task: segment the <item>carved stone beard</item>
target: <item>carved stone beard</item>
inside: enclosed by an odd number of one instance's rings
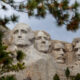
[[[36,49],[40,52],[47,53],[48,53],[51,46],[51,42],[50,41],[49,36],[47,36],[44,32],[40,31],[37,33],[37,35],[35,40],[35,44],[34,44]]]
[[[14,45],[16,45],[18,47],[23,47],[21,48],[26,47],[27,47],[31,45],[34,38],[34,35],[31,29],[28,25],[24,24],[17,24],[15,28],[13,30],[13,41]]]

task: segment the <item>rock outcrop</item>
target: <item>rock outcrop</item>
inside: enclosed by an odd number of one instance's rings
[[[20,24],[17,24],[15,28],[11,31],[10,30],[11,35],[10,35],[6,38],[5,36],[4,43],[7,44],[8,44],[8,49],[6,50],[14,52],[15,54],[16,50],[22,50],[26,55],[23,61],[25,62],[25,64],[26,68],[23,71],[15,72],[15,74],[17,78],[17,80],[29,80],[27,79],[32,80],[53,80],[53,76],[57,73],[60,76],[61,80],[62,80],[66,79],[65,75],[65,71],[67,67],[70,69],[72,77],[73,76],[74,76],[78,73],[80,73],[80,38],[75,38],[72,43],[70,43],[62,41],[56,40],[52,40],[50,36],[47,32],[39,30],[37,31],[32,31],[30,27],[27,25],[23,23],[18,23]]]

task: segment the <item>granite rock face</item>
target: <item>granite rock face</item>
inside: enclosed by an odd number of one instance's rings
[[[3,44],[7,45],[8,47],[9,41],[9,35],[7,34],[10,34],[10,29],[9,29],[5,26],[0,25],[0,30],[4,33],[3,38]]]
[[[29,78],[30,76],[31,80],[52,80],[54,75],[55,75],[56,71],[55,67],[54,62],[51,57],[51,56],[47,54],[48,55],[42,54],[41,54],[37,52],[37,55],[36,53],[29,53],[31,54],[27,55],[27,57],[26,61],[27,59],[26,64],[26,69],[25,70],[20,72],[20,73],[17,74],[17,80],[21,74],[23,76],[18,80],[26,80],[28,76]],[[32,55],[34,54],[34,56]],[[24,73],[24,77],[23,75]],[[35,58],[36,57],[38,58]]]
[[[65,75],[65,71],[68,66],[69,68],[72,76],[77,75],[75,74],[80,73],[80,43],[80,38],[76,38],[71,42],[73,43],[70,43],[62,41],[56,40],[52,40],[50,36],[47,32],[40,30],[36,31],[32,31],[32,30],[29,26],[29,25],[22,23],[20,23],[16,25],[14,29],[10,31],[11,35],[9,35],[8,41],[8,43],[9,41],[7,50],[10,51],[14,52],[14,53],[18,50],[22,50],[25,54],[26,55],[23,61],[24,61],[26,67],[23,71],[15,72],[15,74],[17,78],[17,80],[53,80],[53,76],[57,73],[60,76],[61,80],[62,80],[66,79]]]

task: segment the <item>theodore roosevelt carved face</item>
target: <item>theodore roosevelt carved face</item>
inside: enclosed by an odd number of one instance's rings
[[[74,48],[75,53],[76,57],[76,61],[80,61],[80,41],[77,43],[76,44]]]
[[[53,50],[54,57],[57,63],[62,63],[60,64],[64,63],[64,45],[62,43],[58,42],[56,43],[54,43]]]
[[[13,38],[13,43],[17,46],[27,46],[31,45],[34,37],[34,35],[31,29],[27,24],[20,23],[16,25],[12,32]]]
[[[48,33],[43,31],[37,31],[35,35],[35,47],[38,51],[46,53],[49,52],[49,51],[51,44],[51,40],[50,42],[51,39]]]

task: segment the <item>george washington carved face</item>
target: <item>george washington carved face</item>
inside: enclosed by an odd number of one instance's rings
[[[49,51],[51,44],[50,40],[50,36],[48,35],[49,34],[43,31],[38,31],[35,36],[35,47],[38,51],[43,52],[45,53]]]
[[[20,23],[16,25],[12,32],[13,38],[13,43],[18,46],[28,46],[32,44],[32,41],[34,37],[33,33],[31,29],[27,24]]]

